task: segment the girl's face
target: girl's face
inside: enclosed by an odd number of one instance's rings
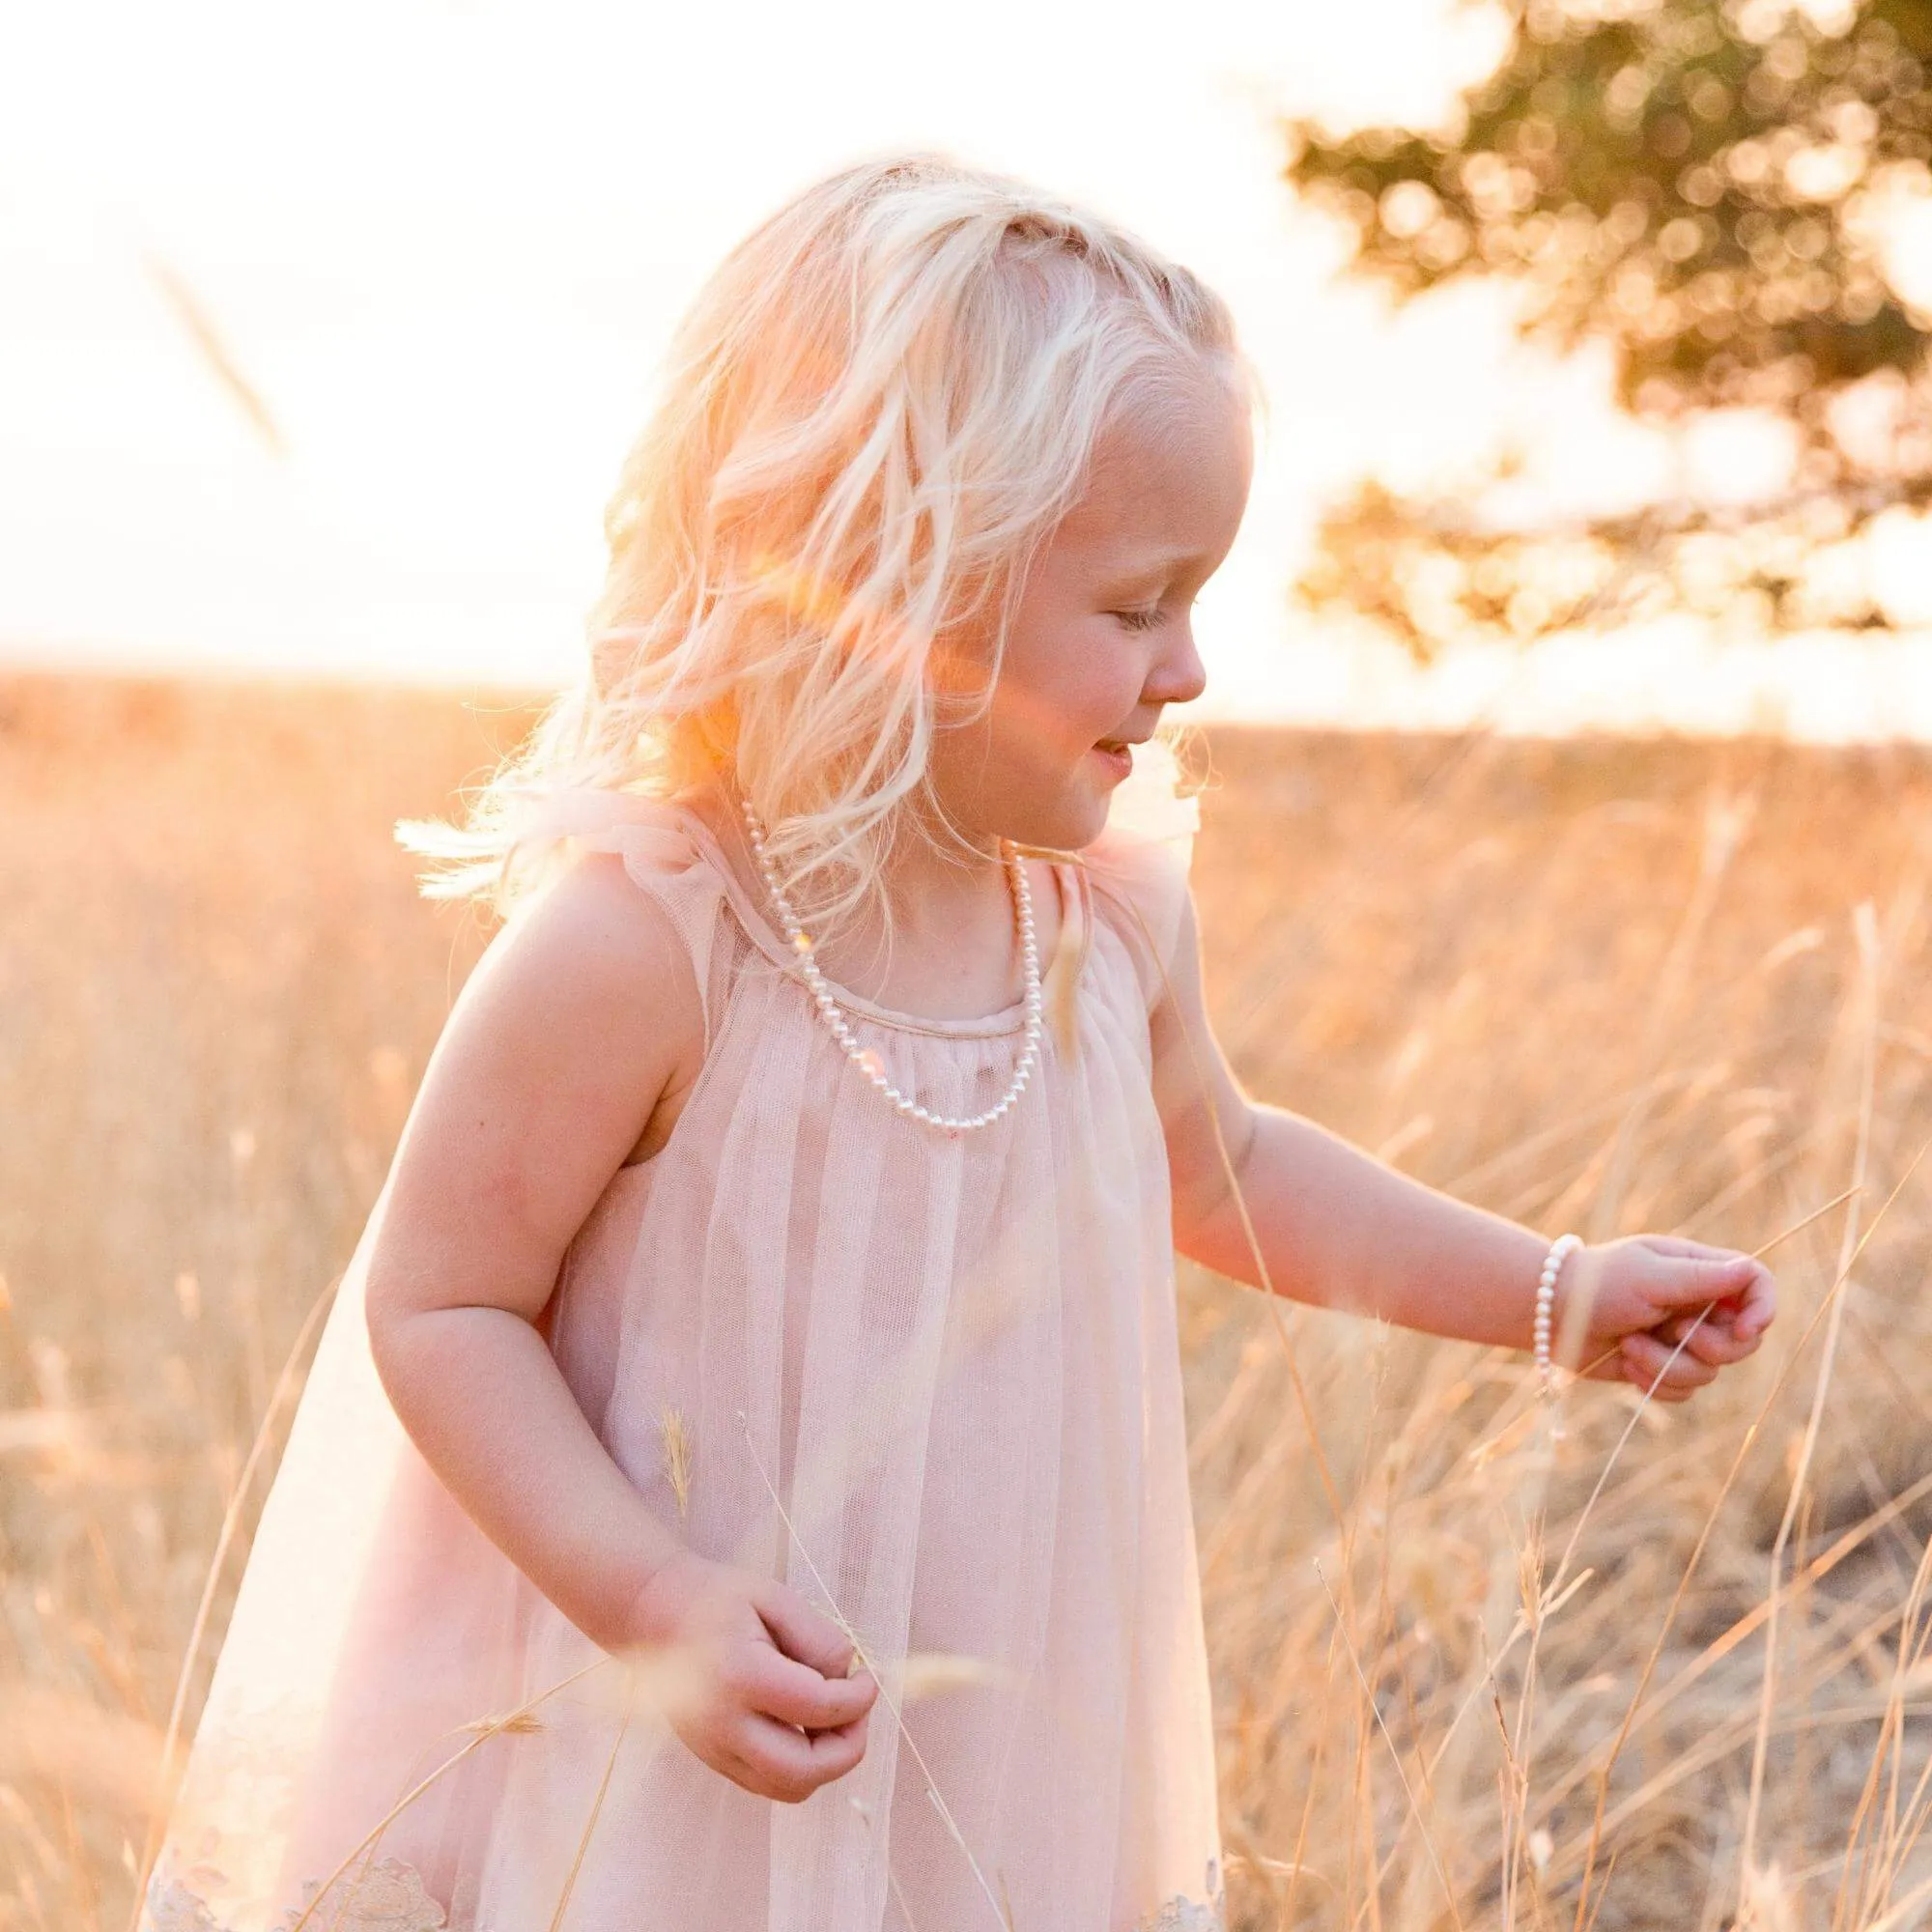
[[[1131,747],[1152,735],[1165,704],[1196,698],[1207,681],[1193,639],[1190,604],[1235,542],[1251,483],[1252,452],[1247,415],[1229,388],[1205,375],[1186,402],[1152,423],[1122,419],[1100,438],[1087,491],[1042,548],[1020,599],[989,706],[980,717],[938,731],[931,757],[933,786],[956,827],[982,842],[1002,836],[1026,843],[1071,851],[1089,843],[1103,828],[1112,790],[1130,772]]]

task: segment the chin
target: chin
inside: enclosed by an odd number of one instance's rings
[[[1097,838],[1107,822],[1111,793],[1103,791],[1095,795],[1076,789],[1029,814],[1026,827],[1011,834],[1019,842],[1063,851],[1078,851]]]

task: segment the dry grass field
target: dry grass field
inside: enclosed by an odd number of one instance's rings
[[[1525,1356],[1438,1343],[1189,1275],[1182,1284],[1198,1526],[1216,1691],[1235,1922],[1242,1928],[1899,1928],[1932,1924],[1927,1585],[1932,1530],[1932,1315],[1921,1288],[1932,1214],[1932,993],[1927,970],[1932,754],[1782,747],[1366,739],[1222,730],[1196,870],[1215,1014],[1244,1080],[1432,1182],[1553,1232],[1675,1231],[1753,1249],[1776,1236],[1781,1316],[1754,1359],[1677,1408],[1598,1382],[1571,1389],[1560,1441],[1540,1430]],[[348,1257],[450,998],[485,936],[468,916],[420,901],[392,820],[443,809],[526,719],[434,695],[11,677],[0,688],[0,1932],[125,1926],[177,1673],[224,1517],[250,1522],[268,1468],[244,1463],[302,1320]],[[185,1697],[191,1719],[242,1550],[234,1548]]]

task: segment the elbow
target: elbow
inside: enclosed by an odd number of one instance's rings
[[[396,1392],[396,1376],[399,1352],[397,1346],[397,1324],[392,1314],[371,1293],[366,1295],[362,1314],[369,1356],[378,1378],[393,1403]]]
[[[399,1413],[406,1407],[412,1362],[418,1353],[419,1322],[412,1312],[397,1304],[395,1297],[384,1294],[372,1280],[365,1288],[363,1318],[369,1354],[378,1378]]]

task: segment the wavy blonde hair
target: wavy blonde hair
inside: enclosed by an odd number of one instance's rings
[[[404,846],[448,864],[421,877],[427,897],[483,897],[503,915],[539,880],[556,836],[538,829],[545,800],[585,786],[677,799],[720,775],[753,804],[770,830],[768,850],[822,934],[874,891],[894,839],[948,824],[927,779],[932,733],[962,702],[938,691],[927,667],[940,639],[979,639],[986,675],[966,710],[989,696],[1014,610],[1038,549],[1078,498],[1100,434],[1123,412],[1157,414],[1215,375],[1253,410],[1262,391],[1224,300],[1121,227],[1009,178],[922,152],[866,160],[809,186],[762,222],[714,270],[677,327],[662,369],[660,400],[629,454],[606,516],[609,576],[591,616],[587,666],[472,801],[466,825],[405,820],[396,831]]]

